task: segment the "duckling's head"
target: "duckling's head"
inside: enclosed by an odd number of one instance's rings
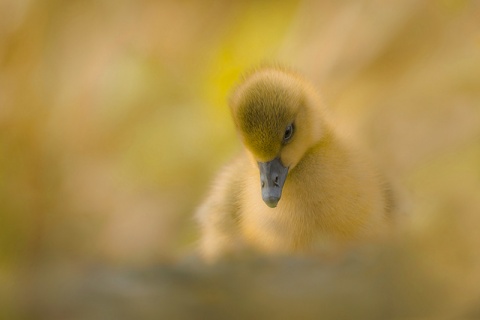
[[[288,171],[293,169],[301,160],[309,148],[315,145],[323,136],[325,129],[322,123],[321,111],[318,107],[316,94],[304,80],[294,73],[275,68],[265,68],[257,71],[247,76],[234,92],[230,101],[230,105],[235,125],[243,143],[250,154],[259,165],[263,200],[270,207],[276,207],[281,197],[283,186],[287,178]]]

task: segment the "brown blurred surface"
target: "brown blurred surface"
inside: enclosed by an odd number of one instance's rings
[[[259,316],[277,312],[285,317],[302,309],[306,316],[326,312],[324,316],[353,315],[382,318],[432,314],[454,318],[461,315],[480,316],[480,232],[480,3],[476,1],[303,1],[54,1],[0,0],[0,298],[1,316],[11,317],[30,305],[39,317],[66,318],[109,318],[125,309],[129,314],[192,316],[199,310],[207,315],[226,316],[238,299],[254,292],[257,297],[239,301],[243,319],[262,306]],[[263,62],[279,61],[300,71],[318,87],[341,128],[373,152],[380,166],[406,193],[409,220],[404,234],[386,247],[372,249],[353,263],[311,261],[250,259],[212,268],[179,266],[171,262],[192,249],[198,235],[191,216],[207,190],[216,171],[240,149],[225,102],[230,89],[242,72]],[[92,270],[92,265],[102,265],[101,271]],[[208,313],[222,304],[218,314]]]

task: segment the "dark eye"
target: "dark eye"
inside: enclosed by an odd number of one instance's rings
[[[293,124],[289,124],[291,125],[288,125],[285,131],[283,139],[284,142],[288,142],[291,138],[293,136],[294,130]]]

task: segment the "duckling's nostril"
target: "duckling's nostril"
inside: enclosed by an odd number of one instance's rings
[[[278,182],[279,178],[278,176],[275,176],[274,181],[275,186],[279,187],[277,186],[279,186]]]
[[[265,184],[265,182],[263,181],[261,181],[261,187],[264,188]]]

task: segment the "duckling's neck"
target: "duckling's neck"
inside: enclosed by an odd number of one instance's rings
[[[289,173],[285,185],[283,195],[293,202],[297,202],[297,198],[302,200],[304,206],[316,206],[320,203],[326,204],[331,201],[327,199],[331,194],[332,186],[338,185],[341,181],[343,176],[349,171],[350,156],[341,140],[330,131],[324,134],[320,140],[307,150],[300,161]],[[315,179],[310,178],[315,176]]]
[[[340,147],[340,143],[331,130],[326,130],[323,134],[321,139],[314,143],[311,147],[307,149],[302,158],[288,175],[296,177],[294,178],[303,178],[304,175],[310,175],[308,168],[313,165],[313,167],[317,167],[318,163],[311,163],[314,158],[315,160],[323,155],[329,155],[331,149],[335,149]]]

